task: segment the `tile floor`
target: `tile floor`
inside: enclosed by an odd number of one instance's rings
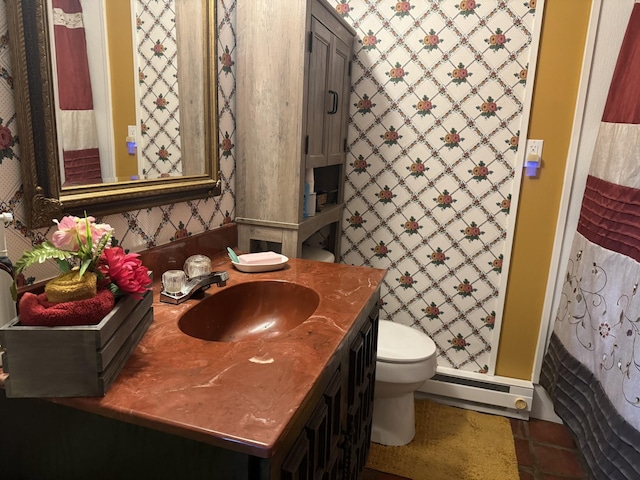
[[[589,478],[584,472],[582,455],[577,451],[570,433],[564,425],[533,419],[526,421],[511,419],[511,425],[517,454],[520,476],[520,480],[548,480],[571,479],[585,479]]]
[[[562,425],[535,419],[526,421],[510,419],[519,468],[520,480],[581,480],[590,478],[584,472],[582,457],[576,449],[569,431]],[[365,469],[362,480],[409,480],[404,477],[384,473],[369,469]],[[505,480],[519,480],[517,479],[501,479]]]

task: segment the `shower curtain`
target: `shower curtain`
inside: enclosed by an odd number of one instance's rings
[[[65,185],[102,183],[97,133],[91,86],[85,34],[82,15],[82,8],[79,0],[52,0],[57,77],[58,81],[59,119],[58,131],[63,153],[63,158]]]
[[[579,221],[563,286],[561,303],[556,316],[554,329],[543,364],[540,382],[553,399],[556,412],[570,428],[594,479],[640,479],[640,290],[640,112],[640,3],[636,0],[618,58],[597,139],[582,203]]]

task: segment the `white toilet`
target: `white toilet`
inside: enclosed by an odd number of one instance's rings
[[[301,257],[304,259],[314,260],[322,262],[331,263],[335,263],[335,256],[330,252],[326,250],[320,248],[303,245]]]
[[[372,432],[371,441],[385,445],[396,446],[409,444],[415,435],[415,420],[414,393],[423,382],[433,376],[436,371],[436,347],[434,342],[425,334],[411,327],[391,321],[381,320],[379,326]]]

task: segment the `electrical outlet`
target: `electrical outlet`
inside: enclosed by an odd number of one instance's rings
[[[134,125],[129,125],[128,128],[128,135],[126,136],[134,138],[136,137],[136,126]]]
[[[534,140],[528,139],[526,146],[526,154],[527,158],[534,156],[538,158],[542,158],[543,140]]]

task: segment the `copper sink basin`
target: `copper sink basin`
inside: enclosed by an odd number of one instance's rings
[[[319,304],[319,296],[314,290],[298,284],[281,281],[256,281],[229,286],[218,290],[214,287],[208,291],[213,294],[205,298],[191,308],[179,319],[178,324],[181,331],[190,336],[209,341],[232,342],[254,339],[264,339],[273,337],[288,331],[301,324],[311,316]]]

